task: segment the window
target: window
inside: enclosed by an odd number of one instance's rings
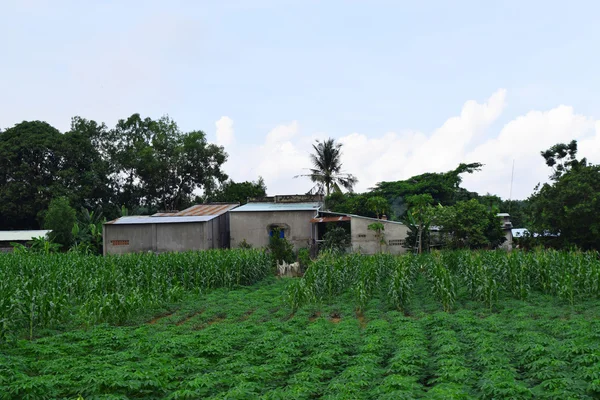
[[[361,238],[366,238],[366,234],[358,234],[358,237]]]
[[[269,236],[272,237],[277,229],[279,229],[279,238],[283,238],[282,239],[285,237],[285,233],[284,229],[278,228],[272,228],[269,233]]]
[[[273,237],[276,231],[280,232],[278,237],[282,239],[286,237],[286,233],[288,236],[290,233],[290,229],[289,225],[282,223],[274,223],[276,224],[271,224],[267,226],[267,230],[269,237]]]
[[[404,241],[402,240],[389,240],[388,242],[389,246],[398,246],[402,245]]]
[[[114,246],[128,246],[129,244],[129,240],[111,240],[110,243]]]

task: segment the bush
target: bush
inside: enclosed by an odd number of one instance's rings
[[[268,248],[271,254],[274,265],[282,262],[291,263],[295,261],[295,257],[294,253],[293,246],[286,238],[280,238],[280,229],[273,229],[272,235],[269,240],[269,244]]]
[[[73,227],[76,222],[76,212],[69,204],[67,197],[60,197],[52,200],[50,203],[44,222],[44,227],[52,231],[49,235],[51,241],[59,244],[64,248],[69,247],[73,240],[72,231]]]
[[[324,242],[322,246],[323,250],[329,250],[338,253],[344,253],[351,243],[351,239],[349,235],[344,228],[340,227],[336,227],[326,232],[323,236]]]

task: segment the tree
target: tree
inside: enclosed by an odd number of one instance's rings
[[[53,242],[60,244],[64,248],[68,248],[72,242],[72,229],[76,222],[76,212],[69,204],[67,197],[59,197],[51,200],[46,216],[45,214],[44,227],[53,231],[48,235]]]
[[[116,214],[118,206],[114,202],[115,183],[114,178],[115,172],[109,158],[108,150],[110,146],[108,128],[103,124],[99,124],[94,121],[77,117],[73,117],[70,130],[63,135],[61,149],[62,162],[57,173],[57,183],[54,196],[64,195],[68,197],[75,209],[100,209],[111,214]]]
[[[207,200],[210,202],[239,202],[241,205],[246,204],[249,198],[253,198],[266,196],[266,191],[267,189],[264,181],[262,177],[259,177],[257,181],[246,181],[237,183],[231,180],[225,182],[216,190],[212,194]]]
[[[335,227],[328,230],[323,236],[324,243],[323,241],[322,249],[326,249],[338,253],[344,253],[351,244],[351,238],[347,231],[342,227]]]
[[[342,172],[341,151],[342,143],[336,143],[332,137],[322,142],[318,140],[313,145],[314,153],[310,155],[313,168],[310,168],[310,174],[296,176],[308,177],[317,185],[312,189],[329,196],[332,191],[341,192],[341,187],[352,192],[354,185],[358,182],[357,178],[350,174]]]
[[[40,212],[47,208],[57,184],[57,173],[62,165],[61,149],[62,135],[58,130],[45,122],[35,121],[20,123],[0,133],[0,229],[37,229],[39,225]]]
[[[223,147],[207,143],[206,136],[203,131],[182,132],[174,121],[165,116],[156,121],[149,118],[142,119],[139,114],[134,114],[126,120],[120,120],[110,134],[112,138],[112,145],[109,150],[115,170],[115,178],[118,185],[118,203],[132,209],[142,206],[152,209],[183,209],[191,203],[193,193],[200,190],[209,196],[227,177],[220,167],[228,159]]]
[[[382,247],[385,243],[385,238],[384,234],[385,228],[384,224],[380,222],[375,222],[368,225],[368,230],[371,230],[375,232],[375,235],[378,240],[380,254],[382,251]]]
[[[419,195],[415,195],[407,197],[407,203],[411,206],[407,213],[407,220],[409,228],[413,226],[416,231],[417,250],[418,254],[422,253],[423,232],[430,230],[429,229],[433,214],[431,209],[431,205],[433,202],[433,197],[429,194],[423,194]]]
[[[443,173],[427,173],[415,176],[402,181],[388,182],[379,182],[370,194],[385,197],[390,204],[399,203],[397,207],[402,208],[401,212],[396,215],[402,215],[406,209],[406,196],[422,194],[429,194],[433,199],[435,204],[447,205],[451,205],[461,200],[469,200],[478,194],[469,192],[459,186],[462,181],[461,175],[465,173],[473,173],[480,170],[484,166],[480,163],[473,163],[469,164],[460,164],[456,169]]]
[[[585,166],[587,163],[586,159],[577,160],[576,156],[577,154],[577,140],[572,140],[569,144],[559,143],[540,153],[545,160],[547,165],[552,168],[553,172],[550,176],[550,179],[557,180],[562,176],[562,174],[567,172],[572,168],[577,168],[581,166]]]
[[[531,219],[529,230],[544,236],[549,235],[555,236],[555,242],[557,246],[566,248],[576,246],[585,249],[600,249],[600,165],[588,164],[585,159],[576,160],[576,142],[572,141],[569,145],[559,143],[541,154],[548,161],[547,154],[557,153],[560,159],[568,158],[563,168],[556,167],[556,163],[547,163],[553,170],[553,182],[536,188],[534,194],[528,199]],[[566,152],[567,156],[561,157]]]
[[[371,211],[375,214],[378,219],[383,215],[389,210],[389,204],[387,200],[383,197],[379,196],[374,196],[367,199],[367,205]]]
[[[325,204],[328,210],[336,212],[353,214],[370,217],[377,218],[377,214],[373,211],[373,207],[368,204],[369,200],[372,196],[368,193],[362,194],[336,192],[332,192],[325,200]]]
[[[443,233],[447,238],[447,247],[454,248],[496,248],[502,244],[506,239],[502,230],[501,222],[494,211],[489,211],[486,206],[480,203],[475,199],[458,202],[452,206],[440,207],[436,208],[432,220],[436,225],[441,227]]]

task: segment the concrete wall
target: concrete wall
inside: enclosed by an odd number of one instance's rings
[[[512,230],[510,229],[505,229],[504,232],[506,239],[506,240],[501,246],[501,248],[509,251],[512,250],[513,246],[513,241]]]
[[[316,215],[315,211],[306,211],[243,212],[231,212],[229,217],[230,219],[230,244],[231,248],[237,248],[244,239],[248,243],[257,248],[266,247],[269,243],[269,228],[273,225],[280,225],[285,227],[285,237],[293,244],[295,249],[304,248],[308,247],[311,239],[311,227],[310,219]]]
[[[187,223],[165,224],[154,224],[156,227],[156,252],[182,251],[201,250],[211,247],[206,247],[210,244],[204,241],[204,226],[208,225],[211,221],[204,223]]]
[[[401,254],[409,251],[404,246],[404,242],[408,234],[409,229],[405,225],[383,220],[378,220],[385,225],[383,234],[386,244],[380,247],[379,240],[376,235],[376,232],[368,229],[368,225],[377,222],[377,220],[352,216],[351,219],[351,228],[352,250],[366,254],[375,254],[381,251],[393,254]]]
[[[185,251],[211,248],[212,242],[207,243],[204,239],[204,235],[206,223],[178,223],[174,224],[129,224],[125,225],[113,224],[104,225],[103,230],[104,254],[121,254],[153,251],[151,252]]]

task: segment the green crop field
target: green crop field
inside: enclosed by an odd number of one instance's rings
[[[269,276],[270,259],[258,250],[105,258],[59,255],[54,256],[0,255],[0,318],[3,335],[0,344],[0,399],[129,399],[133,398],[176,399],[415,399],[526,399],[530,398],[591,399],[600,398],[600,261],[596,253],[534,252],[530,253],[472,252],[441,253],[419,257],[366,256],[324,257],[315,262],[302,279],[277,279]],[[111,312],[97,311],[106,305]]]

